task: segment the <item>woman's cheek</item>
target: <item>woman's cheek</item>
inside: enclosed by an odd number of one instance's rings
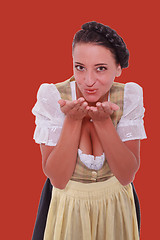
[[[83,81],[82,77],[78,76],[74,76],[78,86],[79,86],[83,85]]]

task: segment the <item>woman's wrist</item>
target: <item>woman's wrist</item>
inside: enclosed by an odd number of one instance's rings
[[[100,134],[104,133],[105,132],[110,135],[112,135],[114,131],[115,133],[116,131],[115,127],[111,119],[111,117],[109,117],[106,119],[101,121],[93,120],[93,124],[95,128],[97,133]]]
[[[83,119],[73,117],[69,115],[66,115],[65,119],[67,123],[68,122],[71,124],[81,124]]]
[[[108,118],[101,120],[92,119],[93,124],[96,126],[98,126],[104,128],[108,127],[110,124],[113,124],[111,119],[110,116]]]

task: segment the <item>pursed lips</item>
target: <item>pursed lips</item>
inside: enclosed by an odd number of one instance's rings
[[[97,89],[85,89],[85,92],[91,94],[92,94],[96,93]]]

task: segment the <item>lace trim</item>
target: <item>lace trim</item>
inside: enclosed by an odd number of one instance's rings
[[[84,154],[81,149],[78,149],[78,154],[80,158],[80,159],[85,165],[86,166],[90,169],[99,170],[101,169],[104,163],[105,159],[105,155],[104,153],[100,156],[96,156],[96,157],[92,155],[88,154]]]

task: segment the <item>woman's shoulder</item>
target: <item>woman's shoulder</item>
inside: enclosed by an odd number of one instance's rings
[[[123,83],[119,82],[114,82],[112,86],[115,87],[123,87],[127,88],[125,87],[137,89],[142,89],[142,88],[138,83],[132,82]]]
[[[50,96],[54,96],[54,94],[58,92],[57,88],[56,88],[55,84],[51,83],[42,83],[39,88],[37,94],[37,99],[44,98],[42,97],[46,97],[48,98]]]
[[[131,94],[142,95],[143,94],[143,90],[141,86],[138,84],[134,82],[129,82],[125,83],[125,88],[124,86],[125,91]]]
[[[123,114],[124,116],[128,116],[128,118],[133,119],[138,118],[138,116],[143,116],[144,114],[144,109],[145,111],[143,104],[143,91],[142,87],[138,84],[134,82],[128,82],[125,84],[124,93],[124,99]]]
[[[143,96],[143,91],[142,87],[138,84],[134,82],[121,83],[119,82],[114,82],[111,88],[111,91],[114,92],[124,91],[125,96],[126,94],[129,95],[127,94],[131,95],[130,94],[136,95]]]
[[[66,97],[67,100],[67,95],[71,96],[71,90],[70,83],[75,81],[74,77],[72,75],[72,77],[68,79],[61,82],[53,83],[42,83],[39,88],[37,94],[37,99],[39,100],[43,99],[45,102],[45,99],[51,99],[49,100],[64,98]]]

